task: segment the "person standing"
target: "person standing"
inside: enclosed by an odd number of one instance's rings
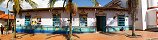
[[[1,27],[1,33],[3,36],[3,32],[4,28],[1,24],[0,29]]]
[[[11,28],[13,34],[14,30],[14,24],[12,22],[11,26],[12,30]]]

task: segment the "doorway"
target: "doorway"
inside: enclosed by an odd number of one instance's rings
[[[96,21],[97,31],[104,31],[105,30],[106,22],[106,16],[96,16],[96,19],[97,23]]]

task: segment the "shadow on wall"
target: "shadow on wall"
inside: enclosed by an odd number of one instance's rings
[[[110,32],[111,29],[115,31],[118,31],[114,28],[117,26],[114,26],[114,23],[117,22],[116,17],[115,15],[113,18],[108,18],[108,22],[109,21],[106,26],[105,29],[106,27],[105,32]]]

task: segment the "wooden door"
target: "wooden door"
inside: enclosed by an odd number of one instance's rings
[[[104,31],[105,33],[106,28],[105,30],[106,22],[106,16],[96,16],[97,20],[97,31]]]

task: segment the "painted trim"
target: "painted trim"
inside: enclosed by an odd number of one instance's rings
[[[158,27],[158,12],[156,12],[156,24]]]
[[[61,34],[69,32],[68,31],[68,26],[66,27],[45,27],[43,26],[42,28],[40,27],[34,29],[30,29],[28,26],[27,28],[23,26],[17,26],[16,29],[17,27],[16,31],[19,33],[50,33],[57,34],[55,33]],[[91,27],[73,27],[73,33],[84,33],[95,32],[97,30],[95,28],[90,26]]]
[[[156,25],[147,25],[147,29],[152,28],[156,28],[158,26]]]
[[[147,8],[148,10],[151,9],[158,8],[158,6],[153,6],[155,7],[151,7]]]

